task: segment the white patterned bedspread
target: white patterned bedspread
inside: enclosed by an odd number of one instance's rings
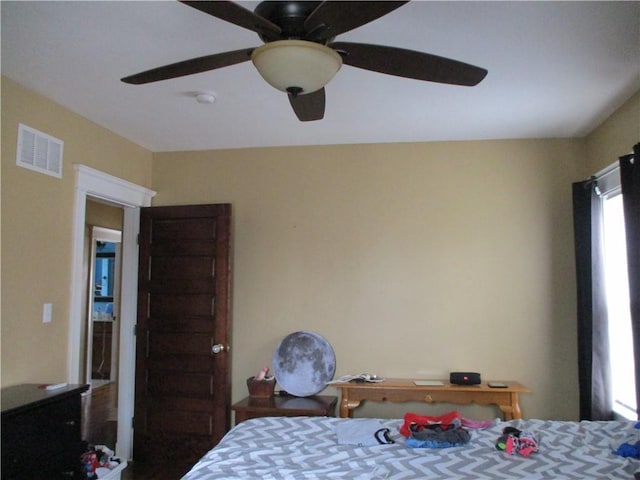
[[[634,441],[637,431],[633,422],[566,422],[535,420],[495,421],[493,426],[483,430],[473,430],[470,443],[461,447],[438,449],[412,449],[404,446],[404,438],[397,432],[402,420],[381,420],[384,426],[390,428],[395,444],[364,447],[338,444],[335,429],[338,422],[355,420],[321,417],[268,417],[245,421],[232,429],[217,446],[207,453],[182,480],[241,479],[354,479],[365,480],[386,479],[390,480],[411,479],[529,479],[633,479],[635,470],[640,470],[640,461],[613,455],[612,450],[624,442]],[[535,432],[539,441],[539,451],[528,457],[508,454],[495,448],[495,443],[506,425]]]

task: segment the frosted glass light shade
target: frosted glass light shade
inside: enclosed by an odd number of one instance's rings
[[[252,54],[252,61],[258,71],[265,80],[276,89],[287,92],[289,88],[303,89],[300,94],[312,93],[324,87],[334,76],[342,65],[342,58],[336,51],[324,45],[312,42],[299,40],[282,40],[268,43],[255,49]]]

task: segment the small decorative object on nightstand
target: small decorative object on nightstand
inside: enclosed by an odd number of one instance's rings
[[[337,403],[337,396],[326,396],[318,395],[307,397],[298,397],[287,395],[274,395],[266,398],[247,397],[231,406],[231,410],[235,412],[235,423],[238,424],[246,419],[270,416],[335,416],[335,412]]]
[[[256,379],[256,377],[251,377],[247,379],[247,385],[250,398],[268,398],[273,396],[276,382],[274,376],[269,379]]]

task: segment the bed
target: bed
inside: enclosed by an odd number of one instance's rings
[[[184,476],[182,480],[243,479],[357,479],[362,480],[437,479],[582,479],[633,479],[635,471],[640,471],[640,461],[611,453],[622,443],[637,441],[638,431],[632,421],[590,422],[568,422],[537,420],[495,420],[487,428],[469,429],[471,439],[463,446],[444,448],[410,448],[405,445],[405,437],[398,433],[404,419],[374,419],[383,427],[389,429],[389,436],[395,443],[366,446],[338,443],[338,432],[368,420],[325,417],[264,417],[245,421],[237,425]],[[496,448],[496,442],[507,426],[535,433],[538,441],[538,451],[528,456],[507,453]]]

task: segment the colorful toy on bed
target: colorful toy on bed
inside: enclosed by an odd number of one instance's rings
[[[511,426],[508,426],[503,429],[502,435],[498,439],[496,443],[496,448],[512,455],[517,453],[518,454],[526,457],[533,453],[538,451],[538,442],[535,436],[532,432],[524,431]]]

